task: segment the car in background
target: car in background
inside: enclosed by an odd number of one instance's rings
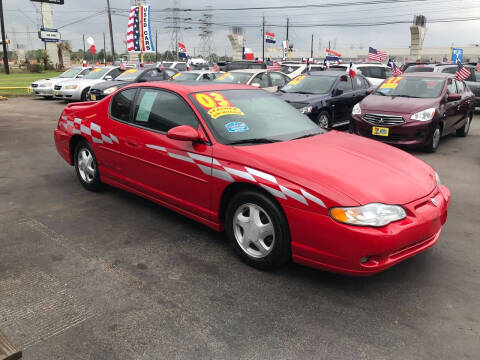
[[[193,70],[185,72],[180,72],[176,74],[173,75],[170,80],[173,81],[210,81],[215,79],[222,74],[224,73],[222,72],[217,72],[213,71],[206,69],[208,70]]]
[[[361,101],[368,93],[371,86],[364,76],[357,74],[353,79],[344,72],[336,71],[320,72],[313,72],[309,75],[301,75],[291,81],[277,92],[279,96],[303,113],[310,117],[316,124],[325,129],[346,125],[350,123],[351,112],[355,104]]]
[[[417,64],[410,66],[406,69],[405,69],[404,73],[423,72],[434,72],[437,65],[436,64],[432,64],[428,63],[430,64]]]
[[[384,64],[378,63],[358,63],[353,65],[354,69],[358,70],[361,74],[367,78],[371,85],[376,86],[380,85],[385,79],[392,76],[392,72],[390,68]],[[335,71],[342,70],[346,71],[349,65],[350,64],[340,64],[338,65],[333,65],[328,68],[327,71]]]
[[[384,270],[433,246],[437,241],[447,217],[450,193],[431,166],[403,151],[381,143],[343,132],[325,131],[277,96],[248,86],[213,82],[176,83],[167,81],[130,85],[100,101],[65,108],[54,131],[55,145],[61,157],[74,167],[79,182],[86,190],[97,191],[105,183],[146,198],[225,234],[234,250],[247,264],[265,270],[278,268],[291,261],[321,269],[353,275],[370,275]],[[94,201],[101,203],[101,196],[96,195]]]
[[[99,83],[115,79],[124,71],[116,66],[107,66],[105,67],[98,67],[91,70],[84,78],[63,81],[54,86],[54,97],[58,99],[71,100],[84,101],[88,101],[88,94],[91,87]]]
[[[456,81],[453,75],[442,73],[406,73],[402,76],[389,78],[383,83],[371,94],[353,108],[351,128],[353,133],[394,145],[414,147],[421,147],[430,152],[436,151],[439,145],[441,137],[454,132],[459,136],[463,137],[467,135],[472,121],[475,97],[463,81]]]
[[[412,66],[425,65],[432,65],[432,63],[430,62],[409,62],[405,63],[400,66],[400,70],[403,72],[405,72],[408,68]]]
[[[179,72],[186,71],[188,71],[188,64],[185,62],[161,62],[162,65],[166,68],[174,69],[175,70]],[[160,65],[159,63],[157,66]]]
[[[281,72],[271,71],[263,69],[243,69],[241,70],[235,70],[227,72],[217,77],[213,82],[240,84],[245,84],[260,88],[272,93],[277,91],[280,88],[287,84],[291,79],[286,75]]]
[[[290,61],[286,62],[282,62],[281,65],[281,72],[282,72],[287,75],[290,79],[293,79],[299,75],[306,73],[307,73],[307,64],[303,62],[297,62]],[[321,64],[310,64],[310,70],[311,72],[324,70],[325,67]]]
[[[132,83],[156,81],[160,81],[167,80],[176,74],[176,70],[169,68],[165,68],[163,69],[158,67],[146,65],[146,66],[142,68],[140,67],[128,69],[113,80],[100,82],[92,86],[88,94],[87,99],[93,101],[100,100],[119,89]]]
[[[222,62],[218,62],[218,65],[221,71],[225,71],[226,72],[235,70],[246,69],[267,69],[267,64],[262,62],[246,60],[238,60],[236,61]]]
[[[54,95],[53,93],[55,85],[60,82],[64,81],[68,79],[77,79],[82,78],[91,71],[91,67],[73,67],[68,70],[58,76],[59,77],[48,78],[36,81],[31,84],[29,89],[31,93],[48,98],[52,98]]]
[[[475,106],[480,108],[480,72],[476,70],[476,66],[471,64],[463,64],[470,70],[470,74],[468,78],[464,80],[466,84],[469,88],[475,95]],[[457,70],[457,65],[453,64],[440,64],[435,67],[434,72],[446,73],[451,74],[455,74]]]

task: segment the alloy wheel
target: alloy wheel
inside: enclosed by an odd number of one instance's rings
[[[87,183],[91,183],[94,179],[96,170],[94,158],[90,150],[86,148],[82,148],[78,153],[77,162],[78,170],[81,177],[83,181]]]

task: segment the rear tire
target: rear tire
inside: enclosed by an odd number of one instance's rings
[[[98,191],[101,189],[101,185],[97,162],[95,155],[89,143],[85,140],[81,140],[77,145],[74,152],[74,164],[77,176],[78,179],[84,188],[90,191]]]
[[[441,127],[437,124],[432,134],[428,144],[426,145],[425,150],[426,151],[432,153],[436,152],[440,143],[441,136],[442,130],[441,132]]]
[[[321,111],[317,117],[316,120],[317,125],[324,129],[329,129],[331,125],[330,122],[330,114],[326,111]]]
[[[466,137],[468,134],[472,119],[472,113],[469,113],[467,116],[466,122],[463,127],[457,130],[456,131],[456,136],[462,137]]]
[[[230,201],[227,208],[225,220],[225,230],[228,238],[234,250],[241,259],[246,263],[256,268],[264,270],[271,270],[276,269],[286,264],[291,258],[291,251],[289,227],[285,216],[280,206],[277,202],[266,195],[260,192],[252,190],[248,190],[237,193]]]

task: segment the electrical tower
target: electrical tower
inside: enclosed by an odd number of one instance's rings
[[[203,13],[199,21],[200,23],[200,31],[199,35],[200,39],[199,54],[205,59],[211,60],[211,55],[213,51],[213,39],[212,35],[213,33],[212,29],[213,21],[213,16],[211,12],[211,7],[207,7],[207,11]]]
[[[173,7],[169,9],[171,14],[169,17],[164,18],[170,25],[165,28],[171,29],[171,38],[170,42],[169,49],[174,55],[174,60],[179,60],[178,49],[178,43],[183,41],[182,31],[192,29],[191,27],[184,25],[193,19],[191,18],[178,16],[181,10],[179,7],[179,0],[173,0]]]

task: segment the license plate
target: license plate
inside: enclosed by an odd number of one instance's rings
[[[91,94],[90,97],[92,101],[96,101],[96,95]]]
[[[389,132],[389,128],[381,127],[372,127],[372,133],[373,135],[382,136],[388,136]]]
[[[53,92],[55,96],[58,96],[59,95],[59,91],[58,90],[54,90],[54,92]]]

